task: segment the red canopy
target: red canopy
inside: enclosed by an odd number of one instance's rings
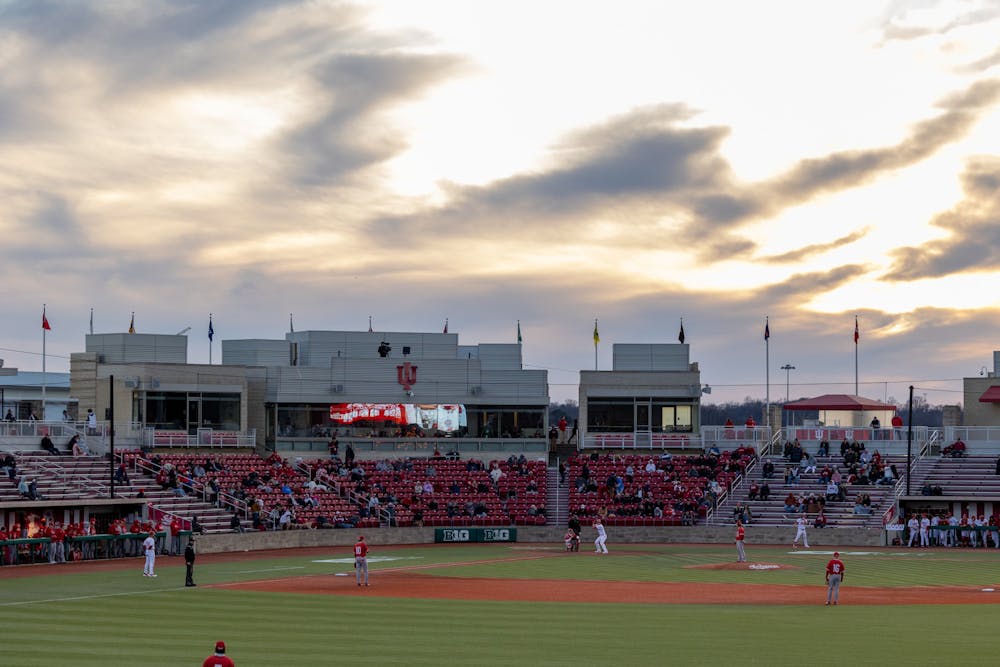
[[[1000,385],[993,385],[982,394],[979,399],[979,402],[1000,402]]]
[[[841,394],[828,394],[783,404],[783,410],[819,410],[842,411],[895,411],[897,406],[858,396]]]

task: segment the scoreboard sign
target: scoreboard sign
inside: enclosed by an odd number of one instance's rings
[[[472,527],[470,528],[435,528],[435,543],[482,543],[517,542],[517,528],[484,528]]]

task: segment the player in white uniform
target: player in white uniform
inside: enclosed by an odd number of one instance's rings
[[[143,542],[142,545],[145,555],[145,563],[143,572],[143,576],[152,577],[156,577],[154,570],[156,550],[154,534],[151,530]]]
[[[600,518],[598,518],[593,525],[593,526],[597,532],[597,536],[595,540],[595,553],[603,554],[607,554],[608,552],[606,545],[607,536],[606,531]]]
[[[916,514],[913,514],[907,522],[907,528],[909,532],[908,547],[913,547],[914,543],[918,541],[919,537],[920,522]]]
[[[930,520],[925,512],[920,519],[919,525],[920,547],[929,547],[929,536]]]
[[[801,538],[803,542],[804,548],[809,548],[808,540],[806,530],[807,521],[804,515],[800,515],[796,520],[796,533],[792,545],[795,549],[800,538]]]

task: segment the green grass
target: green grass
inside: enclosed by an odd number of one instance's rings
[[[96,665],[198,665],[221,638],[239,667],[300,664],[433,665],[717,665],[737,662],[754,665],[904,664],[909,665],[994,665],[1000,646],[998,605],[896,606],[849,606],[851,586],[941,585],[1000,586],[1000,553],[992,551],[915,552],[881,549],[881,555],[858,555],[843,549],[848,571],[840,607],[802,606],[519,603],[482,601],[450,601],[277,594],[210,588],[205,584],[353,571],[350,564],[314,563],[317,559],[292,552],[286,557],[198,566],[198,589],[183,589],[183,568],[161,559],[157,580],[141,578],[141,560],[125,572],[64,574],[57,567],[37,566],[38,577],[0,580],[0,664],[12,667],[60,664],[86,667]],[[757,572],[684,569],[684,565],[733,561],[732,548],[689,545],[616,547],[611,557],[596,557],[588,553],[546,559],[457,566],[453,563],[530,556],[523,546],[448,546],[409,548],[375,547],[372,555],[408,559],[372,564],[372,584],[378,586],[379,569],[416,564],[443,564],[421,572],[430,575],[559,579],[572,580],[689,581],[816,585],[820,601],[826,554],[790,554],[787,549],[748,546],[751,560],[793,564],[800,569]],[[345,558],[342,550],[331,550],[330,557]]]

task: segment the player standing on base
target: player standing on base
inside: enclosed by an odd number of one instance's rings
[[[843,563],[839,558],[839,552],[833,552],[833,558],[827,563],[826,570],[826,581],[828,589],[826,605],[838,605],[839,589],[844,577],[845,568]]]
[[[602,522],[598,516],[593,526],[597,532],[597,536],[595,540],[595,553],[602,554],[608,554],[608,550],[606,546],[607,534]]]
[[[737,562],[746,562],[746,556],[744,546],[745,529],[741,521],[737,520],[736,525],[736,546],[738,558]]]
[[[362,587],[362,572],[363,574],[364,586],[369,586],[368,573],[368,568],[367,559],[368,547],[363,536],[359,536],[357,542],[354,546],[354,553],[357,585]]]

